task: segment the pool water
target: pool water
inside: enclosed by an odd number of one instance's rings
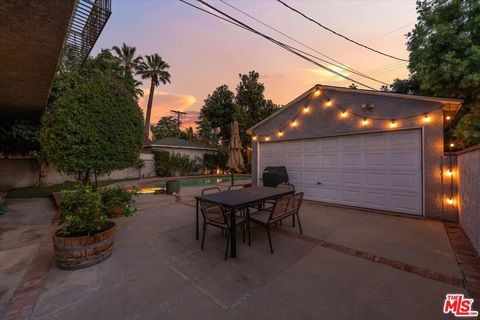
[[[230,182],[232,178],[224,176],[226,177],[216,177],[194,178],[178,179],[181,186],[199,186],[214,185],[226,182]],[[242,181],[244,184],[251,180],[249,176],[238,176],[234,178],[235,183],[238,181]],[[150,187],[160,187],[165,188],[166,184],[166,181],[159,182],[154,182],[147,185]],[[176,180],[173,177],[172,180]]]

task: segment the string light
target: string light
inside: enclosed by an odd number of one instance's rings
[[[342,118],[346,118],[348,115],[347,111],[345,110],[343,110],[340,115]]]
[[[292,120],[290,124],[290,125],[292,128],[297,127],[298,124],[296,120]]]
[[[367,118],[363,118],[362,123],[362,125],[366,126],[368,123],[368,119]]]
[[[317,87],[315,90],[313,95],[316,97],[320,96],[321,92],[321,90]]]
[[[456,145],[453,143],[451,143],[449,144],[450,148],[452,148]]]
[[[451,116],[449,115],[447,115],[446,118],[447,121],[451,120]]]
[[[455,204],[454,203],[454,198],[452,194],[451,196],[447,198],[447,203],[451,205]]]
[[[423,118],[424,123],[429,123],[431,119],[430,118],[428,114],[429,113],[425,114],[424,119]]]
[[[332,106],[333,102],[332,103],[331,99],[328,98],[325,104],[326,107],[328,107]]]
[[[308,105],[305,105],[303,109],[303,113],[305,113],[305,114],[309,112],[309,108],[310,109]]]
[[[396,128],[397,126],[397,124],[395,120],[393,118],[390,123],[390,128]]]
[[[257,141],[258,137],[255,135],[253,135],[252,138],[253,141]]]
[[[265,139],[265,141],[269,141],[270,140],[270,136],[266,136]]]
[[[453,171],[450,169],[449,168],[446,172],[446,174],[448,177],[452,177],[453,175]]]
[[[281,136],[282,138],[283,134],[282,130],[279,130],[278,133],[277,133],[280,138]]]

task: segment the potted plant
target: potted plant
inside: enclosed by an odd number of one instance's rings
[[[106,214],[109,218],[118,218],[122,216],[130,216],[136,211],[135,204],[134,197],[139,195],[138,188],[134,187],[129,189],[119,188],[115,188],[105,189],[101,191],[102,199],[103,206]]]
[[[77,269],[87,267],[99,263],[111,255],[117,228],[115,223],[109,220],[105,212],[102,202],[102,197],[100,193],[94,190],[92,186],[83,186],[79,190],[73,191],[63,191],[63,199],[60,208],[60,222],[61,228],[54,233],[53,238],[55,253],[56,263],[59,268],[69,270]]]

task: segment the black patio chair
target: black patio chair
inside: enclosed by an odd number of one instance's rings
[[[227,260],[229,244],[230,244],[230,220],[227,211],[221,205],[207,202],[203,201],[200,201],[200,207],[203,219],[203,233],[202,238],[201,249],[203,251],[207,224],[222,229],[222,236],[225,230],[227,239],[227,244],[225,252],[225,260]],[[247,221],[244,217],[238,216],[240,217],[236,217],[236,225],[234,229],[236,231],[237,226],[241,226],[243,235],[243,242],[245,242],[245,225]]]
[[[276,200],[272,206],[267,208],[260,208],[254,207],[249,209],[247,213],[248,227],[249,228],[248,237],[249,245],[251,245],[251,241],[250,222],[260,226],[266,228],[268,236],[271,254],[273,254],[273,249],[270,232],[270,227],[280,221],[288,217],[292,216],[297,218],[299,228],[301,235],[303,233],[298,213],[303,199],[303,192],[301,192],[296,194],[285,196]],[[252,213],[250,209],[256,210]]]

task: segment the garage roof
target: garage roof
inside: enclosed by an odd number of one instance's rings
[[[303,99],[315,89],[339,92],[342,93],[349,93],[367,95],[386,97],[396,99],[405,99],[429,102],[438,103],[442,105],[445,110],[452,112],[457,112],[460,108],[464,100],[457,99],[434,97],[417,95],[378,91],[359,89],[355,89],[342,87],[322,85],[318,84],[308,90],[298,97],[287,104],[279,110],[247,130],[247,134],[251,134],[252,130],[294,105],[299,101]]]

